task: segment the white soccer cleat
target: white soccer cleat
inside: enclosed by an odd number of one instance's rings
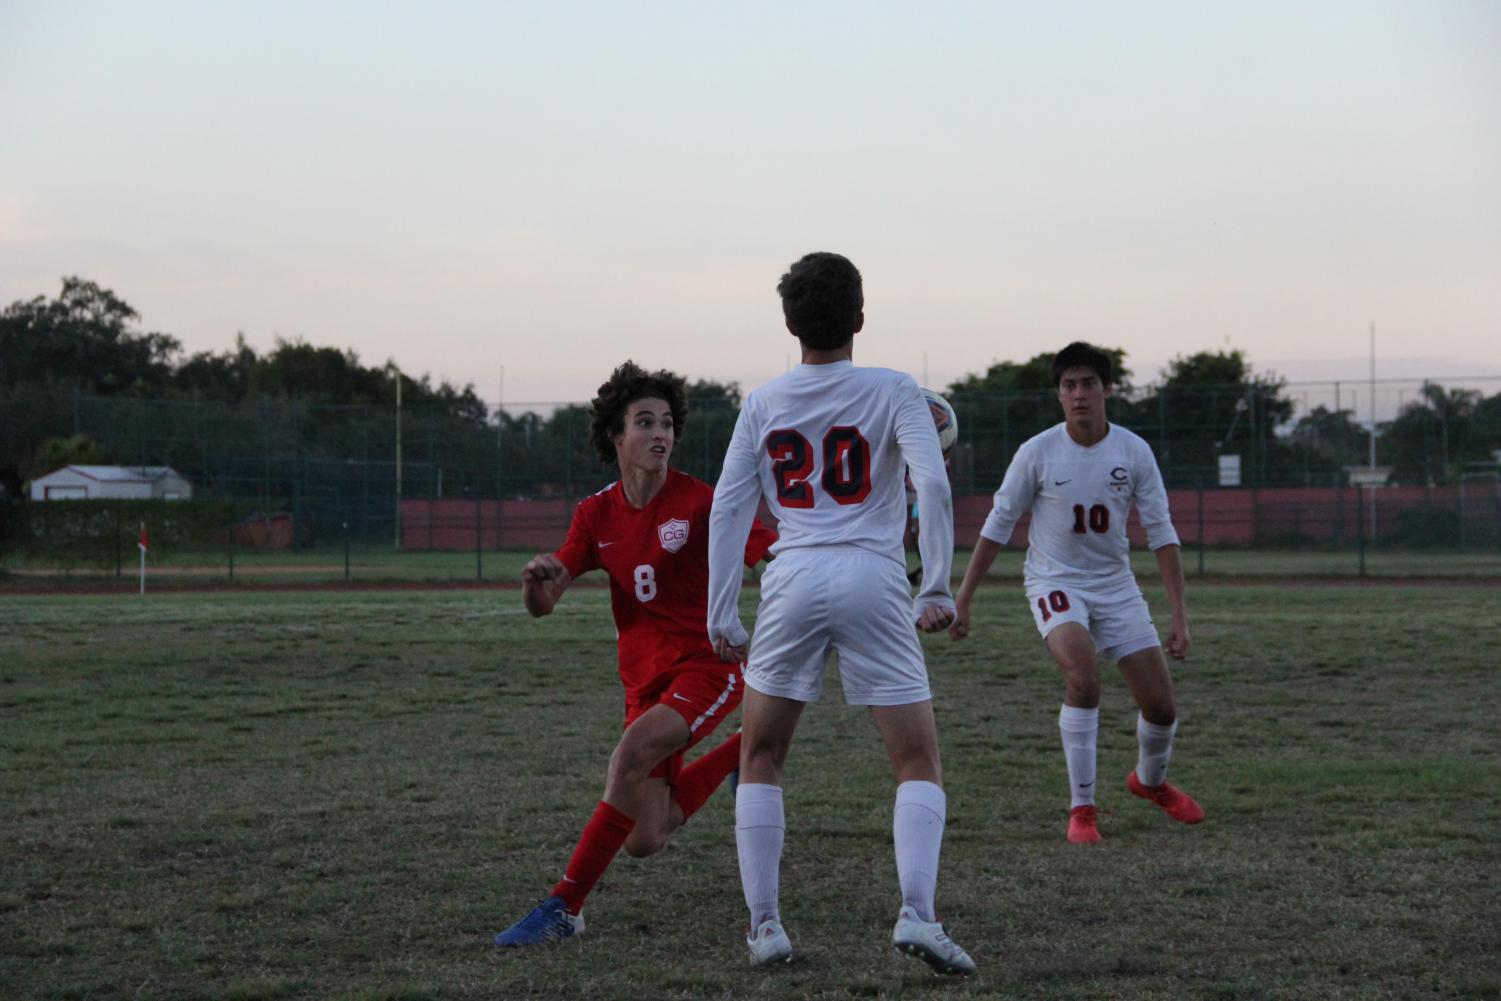
[[[894,947],[906,954],[923,960],[938,974],[967,975],[976,971],[976,965],[966,951],[949,937],[944,925],[937,921],[929,922],[921,920],[912,909],[903,906],[892,935]]]
[[[774,918],[763,922],[752,936],[748,936],[746,940],[750,955],[750,964],[754,967],[765,966],[773,963],[790,961],[792,948],[789,938],[778,920]]]

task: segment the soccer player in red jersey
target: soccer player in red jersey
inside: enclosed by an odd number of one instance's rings
[[[682,757],[739,706],[743,692],[743,664],[723,662],[709,643],[703,627],[707,612],[709,512],[714,488],[669,466],[670,454],[683,429],[686,406],[684,379],[666,371],[647,372],[629,361],[617,368],[591,403],[590,439],[603,461],[618,464],[620,479],[578,504],[565,543],[555,552],[536,556],[523,568],[523,604],[534,618],[549,614],[572,581],[589,570],[604,569],[610,580],[612,612],[618,633],[618,668],[625,687],[625,730],[610,758],[603,797],[585,827],[564,874],[545,900],[494,940],[498,946],[517,947],[568,938],[583,931],[582,903],[622,846],[632,857],[646,857],[664,848],[671,833],[691,816],[739,763],[739,733],[685,767]],[[750,566],[764,557],[777,536],[758,522],[748,538],[743,559]]]

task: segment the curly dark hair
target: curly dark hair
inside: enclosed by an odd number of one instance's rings
[[[1103,385],[1110,386],[1114,383],[1111,358],[1106,352],[1086,342],[1076,341],[1069,344],[1055,355],[1051,365],[1051,371],[1055,389],[1060,383],[1066,369],[1077,367],[1091,369],[1098,377]]]
[[[682,439],[686,421],[686,383],[684,378],[666,370],[648,372],[628,359],[613,371],[609,379],[598,388],[597,394],[591,401],[589,410],[590,416],[589,437],[602,463],[612,464],[617,461],[614,440],[623,434],[626,412],[631,403],[645,398],[658,398],[667,402],[672,414],[675,444]]]
[[[860,272],[847,258],[831,252],[814,252],[806,255],[793,264],[781,278],[777,286],[788,327],[806,347],[816,350],[838,349],[848,343],[859,326],[859,318],[863,308],[863,287]]]

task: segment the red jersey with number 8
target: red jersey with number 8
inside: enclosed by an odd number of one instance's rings
[[[612,611],[618,634],[619,672],[629,697],[652,688],[697,660],[719,661],[705,635],[708,577],[708,519],[714,493],[711,485],[676,470],[668,470],[666,483],[649,504],[639,509],[630,505],[619,480],[582,501],[576,508],[566,540],[555,554],[575,579],[593,569],[604,569],[610,580]],[[747,541],[743,562],[751,566],[765,556],[777,535],[757,521]]]

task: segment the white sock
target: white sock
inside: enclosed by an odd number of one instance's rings
[[[1096,754],[1099,710],[1073,707],[1065,704],[1060,709],[1059,728],[1066,760],[1071,792],[1071,808],[1095,804]]]
[[[778,786],[756,783],[740,783],[736,795],[736,839],[743,892],[751,917],[752,935],[766,919],[779,919],[778,897],[780,859],[785,835],[785,822],[782,789]]]
[[[1136,772],[1138,780],[1143,784],[1150,787],[1161,785],[1165,780],[1167,767],[1172,755],[1174,739],[1178,724],[1176,718],[1172,724],[1163,726],[1150,723],[1138,714],[1137,727],[1139,757]]]
[[[939,858],[946,817],[946,796],[941,786],[927,781],[905,781],[898,786],[893,816],[893,836],[899,881],[904,906],[911,908],[922,921],[934,921],[934,899]]]

